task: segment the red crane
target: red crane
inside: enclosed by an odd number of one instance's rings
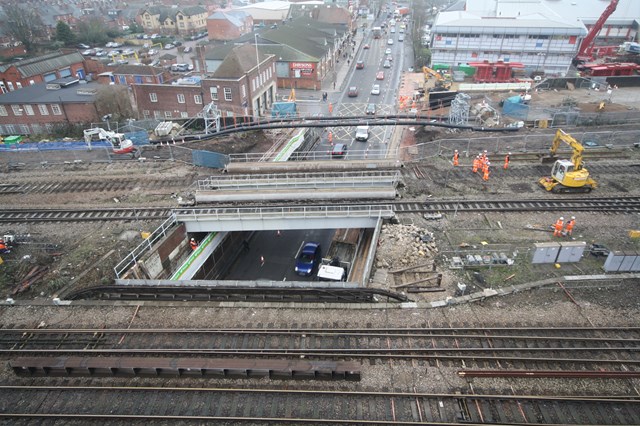
[[[592,56],[594,40],[611,14],[616,10],[619,0],[612,0],[601,15],[582,41],[577,55],[573,61],[575,65],[581,64],[585,62],[593,60]]]

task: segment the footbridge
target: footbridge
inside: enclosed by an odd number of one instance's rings
[[[265,230],[361,228],[375,228],[380,220],[386,220],[394,217],[393,207],[389,205],[355,205],[353,206],[310,206],[238,208],[205,208],[175,209],[172,214],[177,222],[183,223],[188,233],[205,232],[260,231]]]
[[[393,199],[397,196],[396,189],[401,179],[399,171],[374,171],[372,172],[342,172],[267,174],[214,176],[197,182],[195,199],[198,204],[216,202],[280,201],[285,200],[318,200],[341,199]]]

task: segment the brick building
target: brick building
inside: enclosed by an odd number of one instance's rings
[[[0,95],[0,135],[25,135],[50,133],[57,125],[81,125],[99,121],[99,114],[95,103],[97,91],[101,86],[96,82],[85,83],[77,78],[67,77],[46,83],[38,83],[10,92]]]
[[[243,45],[233,48],[215,71],[201,78],[192,77],[179,79],[171,84],[138,84],[131,86],[140,118],[175,119],[193,117],[198,115],[206,104],[213,102],[225,116],[257,116],[264,115],[276,99],[276,74],[274,56],[259,54],[259,64],[254,45]]]
[[[40,56],[2,65],[0,65],[0,92],[4,92],[16,90],[31,85],[44,82],[48,82],[67,77],[78,77],[82,80],[89,75],[100,72],[105,68],[100,63],[94,60],[84,58],[81,54],[76,51],[56,51]]]
[[[229,11],[220,11],[210,15],[207,19],[208,40],[221,40],[226,41],[236,39],[253,31],[253,19],[251,15],[243,11],[235,10]]]
[[[174,78],[169,71],[163,68],[144,65],[120,65],[109,71],[106,71],[98,75],[97,82],[104,84],[108,84],[112,83],[122,85],[145,84],[161,84]]]
[[[159,6],[152,6],[141,11],[138,19],[145,31],[149,33],[156,32],[166,34],[192,35],[206,30],[208,11],[201,6],[189,6],[178,8]]]

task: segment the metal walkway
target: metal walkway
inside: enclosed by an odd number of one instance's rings
[[[218,202],[263,201],[317,199],[394,199],[396,195],[396,188],[400,180],[400,173],[396,171],[383,171],[357,172],[297,173],[289,173],[266,175],[230,175],[222,177],[213,177],[197,182],[196,197],[196,203]]]
[[[389,219],[395,216],[392,205],[359,206],[310,206],[250,208],[213,208],[177,209],[172,212],[176,221],[184,223],[188,232],[224,232],[252,230],[323,229],[354,228],[372,228],[376,226],[378,219]]]

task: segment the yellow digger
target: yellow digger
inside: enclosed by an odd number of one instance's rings
[[[537,182],[549,192],[558,193],[587,193],[597,187],[596,181],[591,178],[587,169],[583,167],[582,154],[584,147],[570,135],[559,129],[556,133],[550,150],[551,158],[554,158],[561,142],[568,144],[573,150],[573,154],[571,160],[558,159],[552,167],[551,176],[542,178]]]

